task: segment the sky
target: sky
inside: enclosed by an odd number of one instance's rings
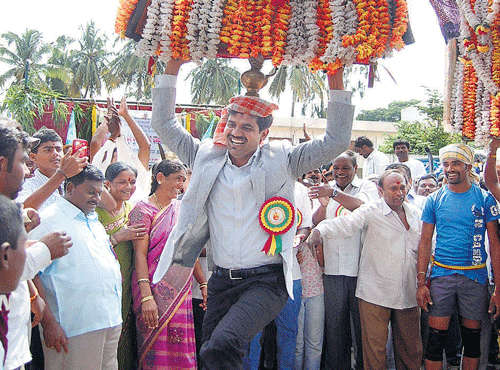
[[[416,42],[399,52],[395,52],[392,58],[379,61],[382,65],[390,71],[397,83],[396,85],[383,68],[379,67],[380,81],[375,81],[375,87],[367,90],[363,98],[354,98],[358,110],[384,107],[394,100],[425,99],[424,86],[444,91],[445,43],[440,32],[436,16],[428,0],[408,0],[411,25]],[[27,28],[36,29],[43,33],[45,41],[52,42],[61,34],[71,35],[77,38],[81,32],[79,27],[93,19],[99,28],[110,36],[114,31],[114,21],[119,0],[88,0],[80,3],[73,0],[23,0],[21,11],[18,1],[2,1],[2,10],[0,14],[0,34],[10,31],[21,33]],[[178,84],[179,92],[177,102],[182,103],[190,103],[189,92],[185,84]],[[289,99],[285,96],[280,99],[281,107],[278,116],[286,116],[289,111],[286,106]],[[241,71],[247,70],[245,63],[239,63]],[[267,73],[272,67],[264,65],[263,72]],[[5,66],[0,65],[0,73],[5,70]]]

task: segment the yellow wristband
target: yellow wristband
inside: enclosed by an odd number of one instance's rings
[[[155,298],[151,295],[144,297],[141,299],[141,303],[143,303],[149,300],[151,300]]]

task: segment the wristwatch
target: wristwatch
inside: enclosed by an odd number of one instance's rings
[[[332,191],[332,195],[329,197],[333,199],[334,198],[338,195],[338,191],[337,189],[333,189]]]

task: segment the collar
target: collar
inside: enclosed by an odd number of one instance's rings
[[[366,159],[370,159],[374,157],[376,154],[375,154],[377,151],[377,149],[374,149]]]
[[[56,202],[59,208],[71,219],[79,218],[80,219],[93,220],[97,219],[98,216],[96,212],[93,212],[87,216],[77,207],[62,196],[57,198]]]
[[[244,168],[248,166],[250,166],[260,153],[260,145],[244,165],[240,167],[236,167],[232,162],[228,152],[227,150],[225,154],[226,158],[226,163],[230,165],[231,166],[238,168]]]
[[[360,179],[355,175],[353,179],[350,184],[349,184],[345,187],[347,188],[350,186],[354,188],[360,188],[363,180]],[[341,190],[337,185],[335,181],[334,180],[329,183],[329,184],[337,189]]]
[[[412,227],[412,223],[414,216],[414,212],[410,205],[409,204],[404,202],[403,206],[408,223],[410,225],[410,229]],[[396,214],[396,212],[391,209],[387,204],[383,198],[379,198],[382,205],[382,210],[381,210],[384,216],[386,216],[393,212]]]
[[[48,179],[49,181],[49,177],[45,176],[38,168],[36,170],[35,168],[34,178],[39,178],[47,181]]]

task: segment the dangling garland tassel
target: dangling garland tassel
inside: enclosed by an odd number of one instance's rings
[[[295,217],[295,212],[292,203],[286,199],[281,197],[274,197],[267,200],[262,206],[259,213],[259,222],[262,228],[270,235],[263,248],[262,251],[269,255],[275,255],[283,250],[281,235],[287,232],[291,228],[294,223]]]

